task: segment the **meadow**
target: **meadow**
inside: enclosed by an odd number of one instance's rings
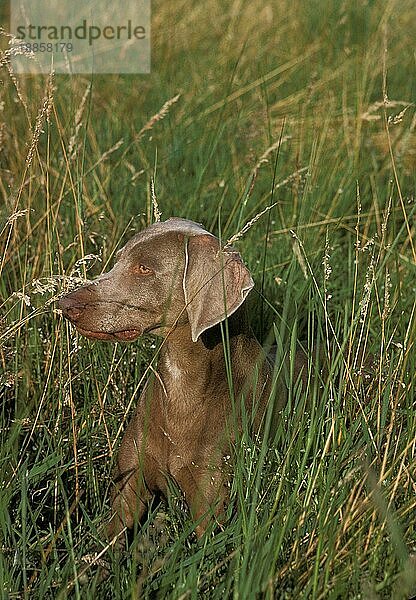
[[[159,598],[406,599],[416,594],[416,250],[415,245],[416,95],[413,0],[306,0],[171,2],[152,3],[152,70],[150,75],[16,76],[7,59],[7,35],[0,36],[0,432],[0,595],[4,598]],[[116,250],[136,232],[153,222],[155,197],[163,219],[176,215],[195,220],[226,241],[233,237],[257,285],[250,298],[252,326],[261,341],[274,341],[291,362],[296,339],[321,358],[310,361],[310,384],[307,390],[290,385],[289,399],[272,440],[266,443],[243,431],[234,448],[235,474],[227,523],[197,542],[186,506],[174,486],[168,502],[154,505],[121,561],[108,550],[112,576],[102,584],[81,559],[105,546],[100,529],[109,512],[110,477],[117,449],[160,341],[149,337],[127,345],[89,341],[77,335],[56,309],[58,295],[109,268]]]

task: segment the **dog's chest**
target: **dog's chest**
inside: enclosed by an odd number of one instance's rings
[[[159,449],[158,461],[162,469],[174,477],[183,467],[206,467],[212,462],[216,463],[218,453],[224,448],[224,439],[222,429],[224,416],[212,398],[207,398],[202,395],[195,402],[195,396],[189,386],[174,385],[164,389],[159,396],[158,407],[154,406],[155,411],[153,422],[153,432],[158,438],[156,445]]]
[[[170,473],[179,465],[189,464],[195,461],[207,445],[206,434],[209,424],[205,406],[189,406],[186,401],[186,397],[182,395],[182,398],[170,397],[165,404],[164,413],[163,426],[161,430],[164,440],[164,456],[167,467]]]
[[[173,358],[167,354],[164,358],[165,369],[169,374],[169,379],[173,382],[181,381],[180,380],[183,374],[183,370],[181,368]]]

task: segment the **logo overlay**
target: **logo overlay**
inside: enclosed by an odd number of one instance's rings
[[[52,69],[57,73],[150,73],[150,0],[99,0],[99,2],[87,2],[83,0],[10,0],[11,29],[10,54],[14,70],[18,73],[49,73]]]

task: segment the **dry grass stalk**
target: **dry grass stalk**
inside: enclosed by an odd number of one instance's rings
[[[164,119],[168,113],[172,105],[176,103],[180,99],[180,94],[178,94],[172,98],[164,103],[160,110],[154,115],[150,119],[141,129],[136,136],[136,141],[140,139],[146,131],[151,130],[155,123]]]
[[[375,272],[374,255],[372,254],[369,266],[366,272],[365,284],[364,285],[363,295],[361,299],[359,304],[360,308],[360,322],[364,323],[366,319],[371,298],[371,294],[373,289],[376,277],[375,276]]]
[[[292,249],[301,269],[305,279],[308,280],[308,268],[304,256],[306,256],[302,243],[298,237],[295,231],[291,230],[291,234],[293,239]]]
[[[43,131],[43,126],[45,119],[49,124],[50,120],[50,114],[53,103],[53,89],[54,91],[53,83],[54,73],[52,70],[48,77],[46,91],[41,108],[37,115],[31,143],[26,159],[26,167],[29,169],[33,160],[33,158],[40,136]]]
[[[413,105],[405,101],[398,101],[389,100],[385,101],[379,101],[375,102],[369,106],[367,110],[361,115],[361,119],[367,121],[371,121],[380,120],[383,116],[376,114],[380,109],[389,108],[404,107],[402,111],[395,117],[389,117],[389,119],[392,119],[394,123],[401,122],[394,119],[398,118],[402,119],[404,115],[408,108]]]
[[[7,224],[11,224],[19,218],[25,215],[29,212],[29,209],[24,209],[22,210],[16,211],[10,215],[8,219],[7,220]]]
[[[68,150],[68,160],[72,161],[76,153],[76,143],[82,124],[82,118],[87,100],[89,97],[91,90],[91,83],[88,83],[79,107],[76,113],[75,118],[75,126],[74,131],[69,141]]]
[[[267,164],[269,155],[275,150],[279,149],[282,144],[292,138],[288,135],[279,139],[268,148],[266,150],[262,155],[255,166],[253,170],[253,175],[256,174],[259,169],[263,164]]]
[[[243,236],[261,217],[273,208],[279,203],[275,202],[267,207],[262,211],[245,224],[243,228],[229,239],[225,245],[223,249],[225,250],[231,246]]]
[[[7,123],[3,122],[1,123],[0,124],[0,151],[1,153],[5,145],[6,133],[6,124]],[[1,110],[1,106],[0,108]]]
[[[21,90],[19,82],[14,72],[10,61],[10,57],[15,53],[10,49],[5,51],[0,51],[0,68],[3,67],[6,69],[12,82],[14,86],[18,97],[21,103],[25,110],[29,123],[29,127],[31,128],[29,117],[29,112],[27,104]],[[9,45],[15,43],[15,39],[14,36],[4,30],[4,28],[0,27],[0,36],[4,36],[9,38]]]
[[[155,191],[155,185],[153,177],[151,180],[151,194],[154,217],[155,222],[160,222],[162,214],[160,210],[159,211],[159,207]]]
[[[90,167],[89,172],[93,171],[96,167],[106,160],[109,156],[120,148],[124,143],[124,139],[122,138],[117,142],[110,148],[104,152],[98,160]]]

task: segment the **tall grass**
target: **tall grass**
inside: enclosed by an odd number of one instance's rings
[[[414,6],[411,0],[381,2],[278,1],[270,2],[153,3],[153,68],[149,76],[15,77],[3,53],[0,94],[0,282],[1,310],[0,353],[1,435],[0,590],[8,598],[234,597],[239,598],[406,598],[416,593],[415,467],[416,439],[415,392],[415,129]],[[252,324],[260,339],[277,342],[279,357],[288,356],[291,365],[297,337],[311,353],[309,390],[296,386],[288,369],[289,397],[273,439],[261,443],[244,431],[234,450],[235,473],[229,517],[224,528],[196,542],[191,521],[179,493],[173,491],[167,505],[155,505],[121,563],[109,553],[112,576],[102,585],[92,576],[83,584],[81,558],[102,544],[100,528],[109,511],[109,477],[121,435],[138,398],[146,368],[158,347],[155,339],[143,339],[132,345],[93,343],[78,337],[53,308],[58,293],[107,268],[115,251],[132,233],[152,222],[154,194],[164,218],[177,214],[200,222],[227,241],[270,204],[277,204],[235,241],[252,272],[258,288],[251,295]]]

